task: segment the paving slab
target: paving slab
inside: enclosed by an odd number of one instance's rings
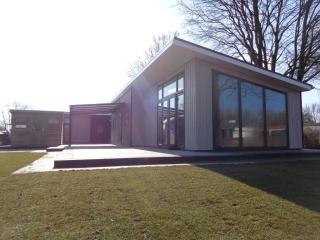
[[[56,157],[56,152],[51,152],[53,153],[48,153],[43,156],[37,160],[26,166],[14,172],[14,174],[15,174],[34,173],[35,172],[44,172],[53,171],[54,167],[54,160]]]

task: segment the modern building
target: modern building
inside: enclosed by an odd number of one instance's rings
[[[312,86],[270,71],[268,71],[212,50],[175,37],[141,72],[116,98],[113,103],[123,104],[121,110],[112,112],[112,143],[136,146],[143,146],[173,148],[202,151],[222,149],[237,149],[280,148],[298,149],[303,147],[302,113],[301,92],[311,90]]]
[[[111,103],[97,104],[74,105],[70,106],[70,128],[68,141],[63,141],[71,144],[104,143],[110,142],[117,145],[132,146],[142,146],[203,151],[209,151],[221,149],[270,149],[279,148],[298,149],[303,147],[302,111],[301,92],[311,90],[312,86],[270,71],[266,70],[209,49],[178,38],[174,38],[140,73],[134,80],[129,83]]]

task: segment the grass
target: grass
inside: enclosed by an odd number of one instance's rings
[[[190,166],[176,167],[61,172],[20,175],[11,175],[0,183],[0,239],[136,239],[219,239],[223,240],[248,239],[320,239],[320,161],[281,164],[241,165],[212,166],[204,168]]]
[[[0,153],[0,180],[13,172],[26,165],[34,161],[44,155],[43,153],[20,152],[18,152]]]

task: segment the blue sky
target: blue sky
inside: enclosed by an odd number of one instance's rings
[[[174,6],[175,1],[163,0],[108,1],[60,0],[53,1],[33,0],[20,0],[12,1],[0,0],[0,81],[1,85],[0,108],[13,102],[19,102],[30,105],[33,109],[58,110],[67,110],[69,104],[109,102],[128,81],[127,72],[129,64],[141,55],[152,40],[152,36],[159,34],[178,30],[183,38],[189,38],[183,34],[182,23],[182,18]],[[320,100],[318,94],[308,94],[304,100],[305,104]]]

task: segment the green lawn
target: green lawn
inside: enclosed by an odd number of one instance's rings
[[[115,239],[228,239],[232,240],[241,239],[301,239],[305,240],[320,239],[320,161],[301,163],[248,165],[232,165],[204,167],[175,167],[82,171],[59,172],[23,175],[11,175],[0,182],[0,239]]]
[[[13,172],[26,165],[30,163],[44,155],[44,153],[40,153],[22,152],[17,152],[1,153],[0,151],[0,180]]]

